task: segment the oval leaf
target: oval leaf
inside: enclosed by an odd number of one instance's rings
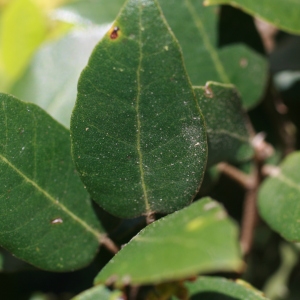
[[[299,201],[300,197],[300,175],[299,171],[300,167],[300,152],[295,152],[287,157],[282,163],[279,168],[274,167],[274,169],[270,177],[265,180],[261,186],[259,192],[258,205],[260,213],[263,218],[269,225],[273,229],[281,234],[287,240],[298,242],[300,241],[300,205]]]
[[[151,224],[144,229],[123,248],[119,251],[113,259],[103,268],[95,279],[95,284],[108,283],[114,283],[118,287],[125,285],[129,283],[135,285],[155,283],[180,279],[194,276],[199,273],[222,271],[237,271],[242,267],[237,236],[237,227],[227,216],[221,205],[209,198],[205,198],[181,210],[165,217]]]
[[[198,0],[159,0],[167,20],[179,41],[183,51],[186,66],[193,85],[202,86],[209,80],[225,83],[231,83],[236,85],[242,97],[244,107],[249,108],[255,105],[261,97],[265,87],[267,79],[267,64],[266,59],[249,48],[241,44],[232,45],[221,48],[217,48],[218,38],[218,29],[217,31],[218,14],[215,8],[204,8],[202,2]]]
[[[93,52],[87,67],[82,74],[79,83],[77,100],[71,121],[72,146],[75,163],[83,181],[95,201],[112,214],[126,218],[154,212],[168,213],[183,207],[191,201],[199,187],[206,163],[207,147],[204,121],[183,65],[181,53],[178,44],[166,23],[156,1],[142,0],[129,0],[112,27]]]
[[[300,6],[300,0],[287,0],[283,1],[273,0],[256,1],[250,0],[204,0],[204,5],[225,4],[231,5],[237,7],[254,16],[262,19],[266,21],[271,23],[277,27],[281,29],[292,33],[299,34],[300,32],[299,14]]]
[[[241,280],[231,281],[224,278],[218,277],[208,277],[204,276],[199,278],[194,282],[186,282],[186,286],[188,290],[192,300],[208,299],[221,300],[230,300],[228,299],[237,300],[264,300],[268,299],[264,297],[262,292],[259,291],[246,282]]]
[[[56,122],[37,106],[33,104],[24,103],[11,96],[0,94],[0,118],[1,122],[0,131],[0,205],[1,209],[0,218],[0,244],[16,256],[42,269],[57,271],[73,270],[87,265],[93,258],[97,250],[102,234],[102,230],[91,207],[88,195],[75,172],[70,153],[70,142],[69,131]]]
[[[207,128],[208,144],[208,167],[222,161],[228,161],[234,163],[243,162],[250,159],[254,153],[253,149],[250,143],[250,136],[247,127],[247,121],[245,113],[242,108],[241,102],[238,94],[233,86],[210,82],[208,82],[205,87],[194,87],[194,90],[205,119]]]
[[[112,292],[104,286],[100,285],[98,286],[97,286],[85,291],[71,299],[72,300],[120,300],[124,298],[121,298],[122,294],[120,291],[114,291]]]

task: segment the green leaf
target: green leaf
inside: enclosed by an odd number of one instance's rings
[[[13,0],[5,9],[1,18],[0,27],[0,68],[6,77],[2,81],[1,88],[7,88],[4,86],[10,84],[19,76],[26,66],[33,52],[45,38],[47,30],[47,25],[44,17],[40,9],[30,0]]]
[[[261,97],[265,87],[267,78],[267,64],[265,59],[260,55],[249,48],[241,44],[236,44],[224,47],[220,49],[217,47],[218,37],[217,27],[218,15],[215,8],[203,8],[202,1],[196,0],[159,0],[167,20],[179,41],[183,51],[186,66],[193,85],[202,86],[209,80],[225,83],[231,83],[236,85],[242,97],[244,107],[249,108],[255,105]]]
[[[99,285],[85,291],[71,299],[72,300],[120,300],[124,298],[121,298],[122,294],[120,291],[114,291],[112,292],[105,287],[106,286]]]
[[[129,0],[126,4],[112,27],[95,49],[79,81],[78,95],[71,121],[72,146],[74,161],[83,181],[94,200],[106,210],[115,215],[126,218],[157,212],[170,213],[185,206],[192,200],[198,189],[202,179],[206,163],[207,147],[205,127],[202,115],[184,67],[178,43],[169,29],[156,1],[142,0]]]
[[[235,89],[232,85],[228,85],[211,82],[207,82],[206,87],[194,87],[195,93],[204,116],[207,128],[208,144],[208,167],[222,161],[228,161],[234,163],[239,163],[251,159],[254,153],[253,149],[250,143],[250,136],[247,127],[247,121],[245,113],[242,107],[240,98]]]
[[[69,131],[52,119],[42,110],[34,104],[24,103],[9,95],[0,94],[0,183],[0,205],[1,209],[0,218],[0,244],[17,257],[43,269],[55,271],[64,271],[76,269],[85,266],[93,259],[103,235],[100,225],[92,209],[88,196],[75,172],[70,153]]]
[[[52,116],[66,126],[69,127],[71,114],[76,98],[77,83],[81,72],[87,62],[92,50],[99,40],[105,33],[108,28],[93,25],[85,28],[74,30],[60,40],[49,43],[45,45],[37,52],[28,68],[22,77],[16,83],[10,92],[14,95],[26,101],[35,103],[47,111]]]
[[[205,0],[204,5],[224,4],[228,4],[241,9],[250,14],[271,23],[280,29],[284,30],[291,33],[298,34],[300,33],[299,13],[300,7],[300,0],[266,0],[262,2],[261,1],[245,0]]]
[[[237,300],[264,300],[268,299],[264,297],[262,292],[259,291],[246,282],[241,280],[232,281],[224,278],[218,277],[209,277],[204,276],[199,278],[194,282],[186,282],[186,286],[188,289],[192,300],[208,299],[221,300],[230,300],[228,299]]]
[[[227,215],[221,205],[209,198],[202,199],[179,211],[165,217],[151,224],[144,229],[125,246],[116,255],[100,272],[95,279],[95,284],[114,282],[117,287],[125,285],[129,283],[134,285],[158,283],[168,281],[187,278],[195,275],[199,273],[222,271],[238,271],[243,265],[240,259],[239,245],[237,239],[237,227]]]
[[[258,198],[258,205],[261,216],[267,222],[271,228],[281,234],[285,239],[296,242],[300,242],[300,205],[299,201],[300,195],[300,175],[299,171],[300,167],[300,152],[295,152],[287,157],[278,168],[274,167],[272,169],[271,176],[264,181],[260,188]]]

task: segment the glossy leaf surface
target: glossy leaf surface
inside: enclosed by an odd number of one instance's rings
[[[79,30],[74,30],[59,40],[54,41],[43,46],[35,55],[32,61],[23,76],[20,78],[11,91],[12,94],[26,101],[35,103],[47,111],[50,115],[69,128],[71,113],[75,103],[76,97],[77,83],[81,72],[88,60],[93,48],[109,27],[105,26],[102,27],[93,25]]]
[[[122,293],[120,291],[116,291],[112,292],[107,288],[105,286],[99,285],[100,286],[96,286],[90,289],[85,291],[71,299],[72,300],[120,300],[124,298],[121,298]]]
[[[191,201],[198,189],[202,179],[207,157],[207,147],[204,121],[184,67],[179,46],[163,17],[156,1],[129,0],[112,27],[95,49],[79,81],[77,102],[71,120],[71,126],[73,157],[81,177],[93,199],[106,210],[115,215],[126,218],[154,212],[168,213],[183,207]]]
[[[219,277],[208,277],[204,276],[199,278],[194,282],[186,282],[186,286],[191,296],[191,300],[209,299],[220,300],[265,300],[268,299],[264,297],[262,292],[257,290],[248,283],[241,280],[237,280],[236,282]]]
[[[274,169],[271,176],[264,181],[260,188],[258,203],[260,213],[263,218],[269,225],[273,229],[281,234],[287,240],[298,242],[300,241],[300,205],[299,201],[300,195],[300,175],[299,171],[300,165],[300,152],[295,152],[287,157],[278,168]]]
[[[292,33],[299,34],[300,32],[299,14],[300,6],[300,0],[266,0],[262,2],[258,1],[248,0],[205,0],[204,5],[224,4],[228,4],[241,9],[250,14],[271,23],[277,27],[281,29]]]
[[[123,248],[116,255],[100,272],[95,279],[96,284],[104,283],[108,280],[114,281],[116,286],[122,286],[129,283],[134,285],[156,283],[186,278],[201,273],[221,271],[230,271],[239,270],[243,265],[240,259],[239,248],[237,238],[237,227],[227,216],[221,205],[209,198],[204,198],[187,207],[163,218],[149,225],[136,236]]]
[[[260,99],[264,90],[267,77],[267,64],[264,58],[249,48],[241,44],[235,44],[221,48],[217,48],[218,38],[218,33],[217,29],[218,15],[217,11],[215,7],[204,7],[201,0],[159,0],[167,20],[179,41],[183,51],[186,66],[193,85],[202,86],[209,80],[225,83],[231,83],[236,85],[242,97],[243,106],[247,108],[255,105]]]
[[[227,161],[235,163],[242,162],[250,159],[254,153],[251,145],[250,144],[250,137],[247,128],[247,121],[240,98],[235,88],[231,85],[227,85],[211,82],[207,82],[206,87],[194,87],[194,90],[205,119],[207,128],[208,144],[208,167],[222,161]]]
[[[87,265],[93,258],[97,250],[102,234],[102,230],[91,207],[88,195],[75,172],[70,153],[70,142],[69,131],[56,122],[38,107],[33,104],[24,103],[9,95],[1,94],[0,99],[0,182],[0,244],[17,257],[43,269],[57,271],[73,270]]]

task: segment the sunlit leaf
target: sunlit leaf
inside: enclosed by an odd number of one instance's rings
[[[221,205],[209,198],[204,198],[179,211],[165,217],[151,224],[144,229],[125,246],[118,253],[100,272],[95,279],[95,284],[108,283],[113,283],[118,287],[130,283],[134,285],[156,283],[191,277],[201,273],[223,271],[238,271],[242,266],[237,238],[237,227],[227,216]]]
[[[95,49],[79,81],[77,102],[71,120],[72,149],[76,167],[93,199],[109,212],[118,216],[127,218],[139,215],[160,212],[168,213],[181,208],[190,203],[197,191],[202,179],[206,163],[207,147],[204,121],[183,64],[179,46],[163,17],[156,1],[140,0],[129,0],[112,27]]]
[[[41,43],[45,38],[47,30],[47,25],[42,11],[30,0],[14,0],[6,6],[0,21],[0,64],[1,70],[5,77],[2,79],[2,83],[0,83],[1,88],[7,88],[22,72],[28,63],[30,58],[34,51]]]
[[[43,269],[55,271],[63,271],[76,269],[85,266],[94,258],[103,234],[99,223],[91,207],[89,198],[74,169],[70,153],[70,142],[69,131],[56,122],[37,106],[33,104],[24,103],[9,95],[0,94],[0,118],[1,122],[0,131],[0,208],[0,244],[17,257]]]

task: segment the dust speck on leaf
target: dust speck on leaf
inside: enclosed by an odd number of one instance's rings
[[[63,222],[62,218],[56,218],[52,220],[51,223],[52,224],[59,224],[63,223]]]

